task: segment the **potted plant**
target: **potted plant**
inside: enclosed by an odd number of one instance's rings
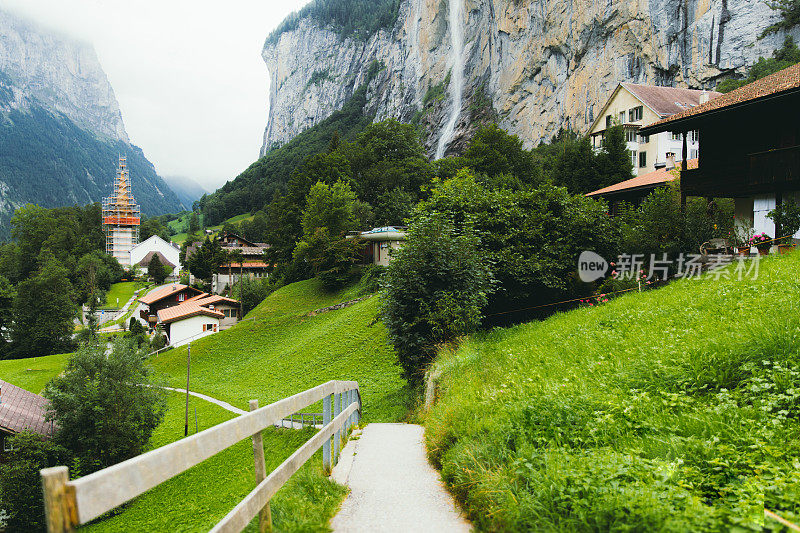
[[[755,234],[750,240],[750,245],[755,246],[758,250],[760,255],[768,255],[770,248],[772,247],[773,239],[765,233]]]
[[[793,237],[800,229],[800,206],[792,199],[788,199],[767,214],[767,217],[772,219],[779,228],[782,235],[776,238],[780,253],[786,253],[794,248]]]
[[[734,238],[737,247],[738,255],[743,256],[749,256],[751,249],[751,240],[756,232],[749,224],[749,220],[745,225],[739,224],[735,224],[734,231]]]

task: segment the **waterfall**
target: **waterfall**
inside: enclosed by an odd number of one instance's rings
[[[435,159],[441,159],[444,155],[447,148],[452,140],[461,111],[463,98],[465,58],[464,53],[464,26],[462,13],[464,0],[449,0],[449,23],[451,38],[451,75],[449,90],[452,106],[449,118],[440,136]]]

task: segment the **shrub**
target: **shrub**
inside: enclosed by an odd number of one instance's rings
[[[413,383],[421,381],[425,368],[434,358],[438,346],[476,329],[481,319],[481,309],[485,304],[493,282],[487,260],[479,250],[479,240],[467,225],[459,230],[442,214],[418,216],[409,231],[407,243],[397,253],[387,270],[384,283],[386,295],[380,312],[388,331],[389,340],[395,348],[406,378]]]
[[[800,206],[792,199],[788,199],[769,212],[766,216],[773,220],[780,229],[781,235],[775,236],[781,241],[787,244],[791,244],[793,237],[800,229]]]
[[[430,200],[419,205],[416,217],[442,213],[457,227],[472,226],[479,239],[478,249],[490,260],[498,289],[489,296],[485,312],[490,323],[497,324],[529,317],[533,314],[525,309],[589,294],[591,288],[581,284],[576,275],[578,258],[583,250],[590,250],[609,258],[616,252],[617,233],[613,221],[606,215],[604,204],[578,195],[572,195],[564,188],[545,185],[538,189],[517,191],[500,189],[488,189],[477,182],[469,172],[461,171],[455,179],[446,181],[433,190]]]
[[[50,402],[49,418],[57,423],[58,428],[54,440],[69,450],[74,455],[83,475],[107,467],[142,453],[155,429],[163,418],[166,406],[163,391],[152,386],[151,371],[145,364],[145,354],[128,340],[117,340],[107,357],[104,344],[96,343],[82,346],[69,361],[63,374],[54,378],[47,385],[43,394]]]
[[[64,448],[33,433],[20,433],[10,438],[9,442],[14,449],[8,455],[6,464],[0,464],[0,508],[7,512],[5,533],[24,533],[46,531],[43,500],[40,476],[41,469],[68,463],[68,453]]]
[[[386,271],[386,267],[381,265],[373,264],[369,264],[363,268],[360,282],[361,292],[364,294],[370,294],[379,291],[381,287],[381,283]]]
[[[238,298],[242,305],[242,310],[243,316],[248,314],[251,310],[258,306],[261,302],[275,290],[273,283],[267,278],[256,279],[244,277],[236,284],[235,289]]]

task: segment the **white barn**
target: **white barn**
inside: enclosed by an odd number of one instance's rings
[[[179,259],[180,253],[180,249],[174,243],[168,242],[156,235],[154,235],[133,247],[130,252],[130,265],[140,265],[143,261],[147,263],[140,266],[146,270],[146,264],[149,264],[149,260],[156,253],[160,255],[160,259],[164,264],[164,258],[173,268],[171,275],[175,277],[179,276],[180,270],[180,263]]]

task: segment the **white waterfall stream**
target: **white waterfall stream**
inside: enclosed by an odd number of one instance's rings
[[[441,159],[444,155],[447,148],[452,140],[461,112],[463,100],[464,76],[465,59],[464,54],[464,41],[463,0],[449,0],[449,23],[451,39],[451,75],[449,90],[452,108],[447,122],[440,136],[436,153],[436,159]]]

